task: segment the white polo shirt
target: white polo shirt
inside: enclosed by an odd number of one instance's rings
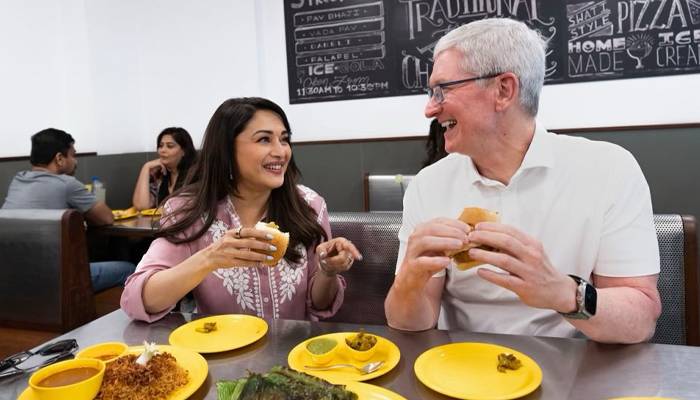
[[[397,274],[405,254],[408,237],[418,224],[439,217],[456,218],[464,207],[476,206],[500,212],[502,223],[511,225],[540,240],[553,266],[564,273],[590,279],[592,273],[603,276],[622,277],[651,275],[659,272],[659,252],[648,185],[638,164],[629,152],[614,144],[570,136],[553,134],[538,128],[522,164],[507,186],[481,176],[468,156],[453,154],[420,171],[408,187],[404,199],[403,224],[399,233],[400,246],[396,270]],[[575,328],[555,311],[528,307],[512,292],[485,281],[476,275],[476,268],[460,272],[452,263],[446,270],[446,285],[443,294],[439,328],[486,332],[568,337],[576,333]]]

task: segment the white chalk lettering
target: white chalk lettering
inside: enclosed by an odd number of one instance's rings
[[[617,33],[630,32],[641,32],[653,29],[661,29],[684,28],[688,28],[688,18],[682,0],[626,0],[622,1],[618,1],[618,14]]]
[[[571,53],[582,53],[580,52],[590,53],[594,51],[598,52],[616,50],[624,50],[626,46],[626,39],[623,37],[617,37],[613,38],[610,38],[603,40],[598,39],[594,41],[592,40],[568,42],[568,52]]]
[[[427,87],[429,76],[429,65],[417,57],[410,55],[404,55],[402,62],[402,83],[405,89],[414,89],[423,87]]]
[[[477,17],[489,16],[494,17],[516,17],[521,20],[534,21],[539,19],[538,0],[399,0],[400,3],[404,3],[407,7],[409,39],[415,39],[415,34],[431,27],[441,27],[454,24],[459,25],[462,21]]]
[[[667,68],[672,67],[677,68],[698,67],[698,55],[700,52],[700,45],[694,44],[695,45],[677,46],[667,46],[656,48],[657,67],[662,68]]]
[[[623,72],[624,71],[622,53],[617,51],[613,52],[606,52],[587,54],[575,54],[568,57],[568,71],[570,76],[578,76],[593,75],[603,73]]]

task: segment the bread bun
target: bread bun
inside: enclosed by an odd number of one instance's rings
[[[480,222],[498,222],[500,219],[499,213],[478,207],[465,207],[458,219],[473,227]],[[462,248],[456,251],[448,252],[447,255],[452,258],[456,266],[460,270],[464,270],[483,264],[483,262],[473,260],[468,254],[468,251],[473,248],[479,248],[492,251],[493,249],[487,246],[478,245],[473,243],[469,243]]]
[[[271,234],[274,237],[270,240],[270,244],[274,245],[277,249],[273,252],[264,252],[264,254],[274,257],[270,260],[261,261],[263,265],[275,266],[284,256],[289,242],[289,233],[280,231],[278,225],[273,222],[266,223],[262,222],[258,222],[254,228]]]

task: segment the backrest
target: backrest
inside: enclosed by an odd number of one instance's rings
[[[700,331],[698,313],[698,289],[700,285],[698,281],[697,249],[695,219],[691,216],[672,214],[655,214],[654,219],[660,251],[660,271],[658,285],[662,303],[662,313],[658,321],[655,334],[651,341],[656,343],[700,345]]]
[[[403,207],[403,197],[406,189],[411,180],[413,179],[414,175],[372,175],[366,174],[364,180],[364,211],[401,211]]]
[[[399,245],[397,234],[401,225],[402,216],[401,212],[375,212],[371,213],[357,212],[330,212],[329,217],[333,237],[344,237],[352,242],[359,249],[363,256],[362,260],[356,260],[351,269],[343,274],[347,283],[343,305],[335,316],[330,321],[366,324],[386,324],[386,319],[384,311],[384,300],[393,282]]]
[[[62,331],[81,325],[94,317],[94,307],[82,214],[75,210],[0,210],[0,305],[0,325],[4,326]]]

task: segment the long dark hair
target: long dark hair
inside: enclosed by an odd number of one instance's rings
[[[161,131],[157,137],[156,145],[158,149],[161,143],[161,139],[166,135],[170,135],[176,143],[180,146],[184,153],[177,166],[178,174],[173,190],[173,192],[181,187],[184,183],[188,172],[196,157],[196,151],[190,135],[184,128],[178,127],[169,127]],[[164,176],[158,189],[157,198],[157,204],[163,202],[169,195],[169,173]]]
[[[250,98],[235,98],[224,101],[213,114],[206,129],[200,154],[188,175],[184,186],[172,195],[182,195],[187,199],[181,208],[164,217],[168,221],[158,234],[173,243],[187,243],[202,237],[215,220],[218,203],[230,195],[237,195],[239,172],[235,156],[235,138],[242,132],[258,110],[268,110],[277,114],[282,121],[289,135],[289,141],[291,146],[291,129],[287,118],[281,107],[267,99],[252,97]],[[326,239],[326,234],[316,219],[317,215],[301,196],[297,187],[297,183],[301,176],[292,156],[289,161],[282,186],[271,191],[267,212],[267,221],[275,221],[282,231],[289,232],[290,241],[284,257],[297,263],[302,255],[295,247],[301,242],[306,248]],[[189,236],[184,236],[184,232],[204,216],[205,220],[203,226]]]
[[[439,123],[437,119],[433,119],[431,122],[429,132],[428,139],[426,143],[427,158],[423,162],[422,168],[424,168],[443,158],[449,154],[445,151],[444,134],[446,129]]]

